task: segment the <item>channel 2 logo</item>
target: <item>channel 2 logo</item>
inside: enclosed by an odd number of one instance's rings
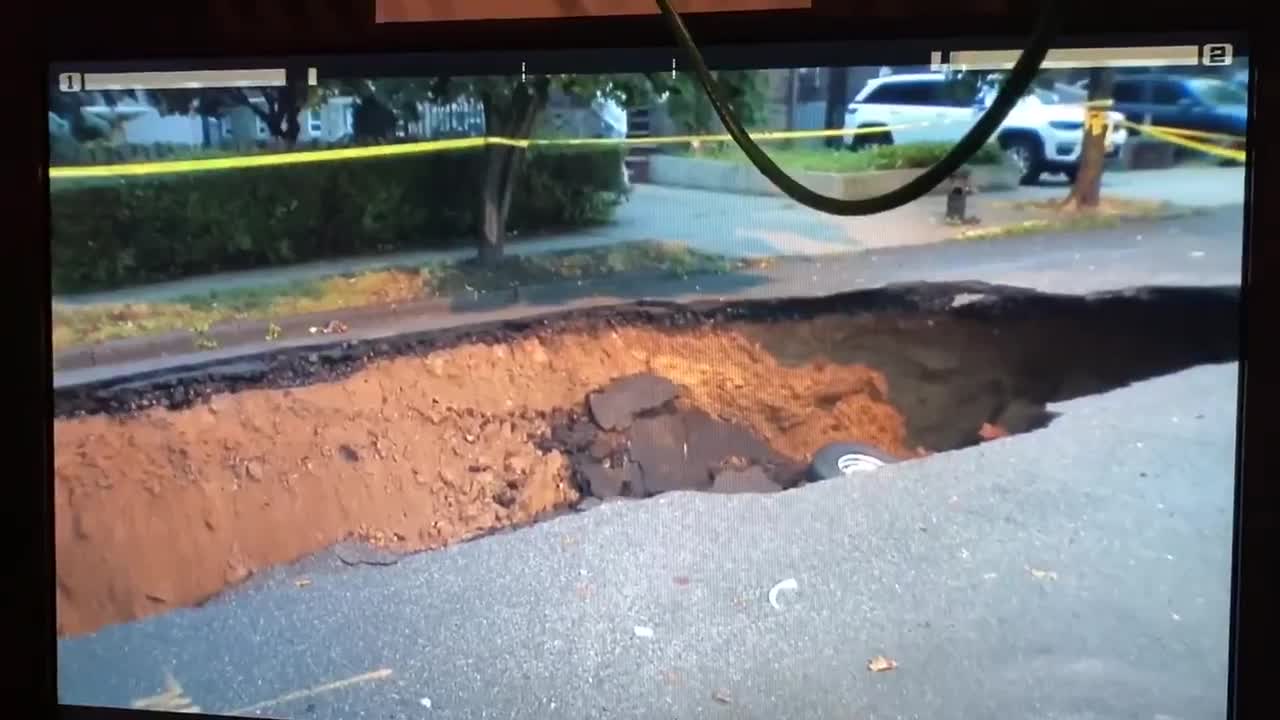
[[[1221,66],[1230,65],[1233,60],[1233,49],[1231,44],[1223,43],[1215,43],[1202,46],[1201,61],[1203,65],[1214,66]]]

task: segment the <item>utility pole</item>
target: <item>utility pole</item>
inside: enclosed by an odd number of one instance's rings
[[[829,130],[843,130],[846,110],[848,103],[848,89],[849,68],[842,66],[829,68],[827,74],[828,87],[826,101],[825,128]],[[840,148],[846,139],[840,136],[831,136],[826,139],[826,145],[833,148]]]

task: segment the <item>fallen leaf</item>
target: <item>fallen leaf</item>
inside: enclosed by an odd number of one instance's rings
[[[295,582],[295,585],[300,588],[308,586],[312,584],[312,580],[303,578],[305,579],[300,579]]]
[[[868,661],[867,666],[869,671],[876,672],[884,672],[896,669],[898,665],[896,661],[880,655],[877,655]]]
[[[990,423],[983,423],[978,433],[981,440],[988,441],[1006,437],[1010,434],[1006,429],[998,425]]]
[[[717,689],[712,692],[712,698],[715,702],[726,705],[734,704],[732,697],[727,690],[721,689]]]
[[[690,578],[686,576],[676,576],[673,580],[674,584],[682,587],[690,585]]]

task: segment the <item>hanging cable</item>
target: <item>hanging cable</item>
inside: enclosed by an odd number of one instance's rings
[[[904,185],[878,196],[851,200],[828,197],[812,190],[789,176],[755,143],[728,106],[718,85],[679,14],[671,6],[669,0],[655,0],[682,49],[687,53],[695,74],[727,132],[755,167],[786,195],[802,205],[829,214],[841,216],[871,215],[900,207],[925,195],[949,177],[985,145],[1031,85],[1061,24],[1059,0],[1042,0],[1041,11],[1029,41],[990,105],[973,126],[938,162]]]

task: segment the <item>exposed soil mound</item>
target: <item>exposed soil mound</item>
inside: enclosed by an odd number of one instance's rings
[[[728,328],[669,331],[634,327],[528,338],[506,345],[463,345],[428,355],[376,361],[345,379],[290,389],[261,389],[220,396],[185,409],[61,419],[54,428],[59,632],[68,635],[202,601],[260,569],[292,560],[354,536],[403,552],[435,548],[497,529],[532,521],[572,506],[580,499],[566,451],[545,444],[565,417],[588,418],[588,395],[618,379],[652,372],[670,380],[622,388],[639,398],[615,417],[633,433],[631,452],[645,471],[632,494],[647,495],[688,486],[708,489],[717,481],[711,466],[744,474],[719,480],[721,488],[763,484],[756,469],[769,471],[768,482],[785,487],[809,454],[831,439],[864,441],[904,457],[909,453],[904,420],[888,403],[884,377],[862,366],[784,365],[739,332]],[[667,415],[651,415],[655,401],[673,406]],[[727,462],[740,448],[750,446],[753,457]],[[694,463],[683,455],[688,437],[693,437]],[[679,436],[681,456],[671,455]]]

